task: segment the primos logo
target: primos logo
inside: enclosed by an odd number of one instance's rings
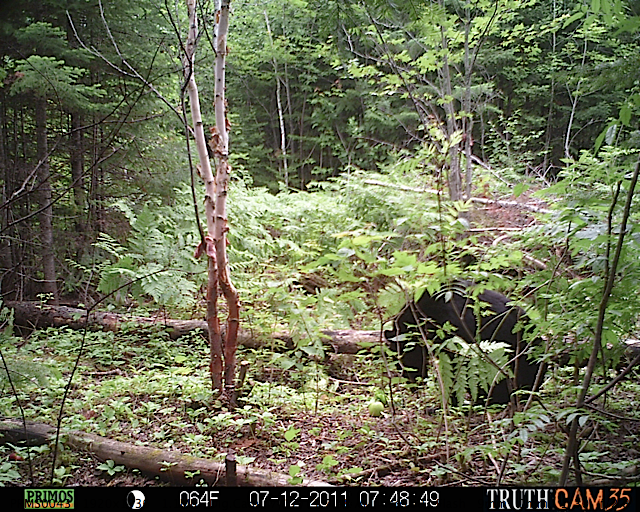
[[[24,509],[74,509],[74,490],[68,489],[26,489],[24,492]]]

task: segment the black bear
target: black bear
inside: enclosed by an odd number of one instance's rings
[[[487,290],[479,294],[477,298],[480,303],[480,327],[478,331],[473,305],[474,301],[468,291],[471,282],[459,281],[453,285],[442,289],[432,296],[426,290],[418,301],[408,303],[394,319],[392,329],[384,332],[385,336],[392,348],[402,354],[401,361],[406,376],[413,380],[417,377],[427,377],[428,351],[422,342],[417,341],[413,347],[404,352],[404,348],[408,341],[402,334],[421,332],[437,343],[439,338],[434,332],[448,322],[452,327],[451,336],[456,335],[469,343],[474,343],[478,340],[509,343],[512,351],[510,358],[514,360],[510,368],[516,377],[515,384],[508,379],[503,379],[495,385],[489,399],[489,403],[505,404],[510,401],[510,389],[532,389],[540,366],[538,363],[529,361],[525,352],[528,348],[522,338],[522,327],[518,332],[514,332],[517,322],[524,328],[528,323],[528,319],[523,309],[510,303],[508,298],[498,292]],[[535,344],[541,343],[539,339],[531,343]],[[406,369],[416,370],[407,372]]]

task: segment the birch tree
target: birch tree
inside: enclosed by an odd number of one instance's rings
[[[276,60],[275,53],[272,60],[274,70],[274,74],[276,82],[276,96],[280,133],[280,148],[282,156],[283,166],[283,174],[285,187],[289,188],[289,176],[288,172],[286,131],[285,128],[281,96],[281,79],[279,75],[277,59]],[[272,52],[274,50],[274,42],[267,11],[265,8],[264,13],[266,27]]]
[[[228,227],[226,202],[230,172],[228,142],[228,122],[226,112],[225,87],[225,72],[230,0],[222,0],[216,12],[215,67],[215,126],[211,130],[211,137],[208,143],[214,154],[216,165],[215,177],[209,160],[202,118],[197,84],[195,78],[195,55],[198,39],[198,24],[196,0],[187,0],[189,29],[183,66],[189,99],[194,133],[200,165],[200,172],[205,188],[205,211],[207,232],[196,251],[196,257],[206,253],[208,260],[207,312],[210,348],[210,363],[213,389],[225,394],[228,400],[233,401],[235,386],[235,356],[239,323],[239,300],[237,291],[231,282],[226,248]],[[219,291],[224,295],[228,308],[226,335],[223,339],[218,307]]]

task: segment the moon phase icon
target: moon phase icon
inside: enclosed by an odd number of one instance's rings
[[[141,491],[137,490],[131,490],[127,496],[127,503],[130,508],[135,510],[142,509],[144,505],[145,499],[145,495]]]

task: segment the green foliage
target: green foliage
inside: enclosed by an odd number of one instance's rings
[[[282,193],[276,198],[263,189],[249,189],[241,182],[234,182],[231,187],[229,247],[229,262],[236,282],[241,291],[264,295],[264,274],[272,274],[277,284],[277,274],[283,266],[302,266],[338,244],[333,233],[359,225],[349,210],[349,205],[339,196],[330,194]],[[200,239],[194,221],[191,192],[185,188],[176,191],[173,205],[137,208],[129,201],[120,200],[113,205],[125,215],[131,230],[124,244],[105,233],[101,234],[95,246],[105,256],[98,268],[100,279],[97,289],[105,294],[115,292],[115,299],[122,302],[129,292],[135,298],[149,297],[159,304],[185,308],[192,307],[205,277],[204,264],[194,260],[192,254]]]
[[[53,56],[67,60],[84,60],[87,64],[90,59],[90,54],[83,50],[70,48],[65,33],[60,27],[54,26],[50,23],[38,21],[18,30],[15,35],[17,41],[22,47],[23,55]]]
[[[51,377],[60,378],[59,372],[46,366],[33,355],[27,355],[22,352],[16,353],[16,346],[20,341],[12,335],[13,321],[13,311],[3,305],[0,298],[0,350],[3,356],[0,365],[0,390],[11,394],[12,388],[9,383],[9,377],[14,388],[21,389],[29,388],[34,385],[41,388],[48,386]]]
[[[114,461],[109,459],[103,463],[97,466],[97,469],[106,472],[110,476],[114,476],[118,473],[126,470],[125,466],[120,465],[116,465]]]
[[[476,402],[479,395],[488,392],[490,388],[506,377],[503,372],[510,373],[508,362],[512,355],[508,350],[508,345],[501,342],[497,343],[484,341],[472,346],[457,337],[437,344],[432,349],[438,361],[439,374],[442,379],[443,389],[443,399],[447,400],[451,397],[455,397],[457,404],[463,404],[466,392],[470,393],[472,402]]]
[[[583,149],[588,149],[617,110],[617,106],[624,96],[623,90],[628,87],[619,71],[634,60],[628,39],[615,37],[608,14],[590,12],[588,4],[572,2],[550,8],[539,2],[531,2],[516,12],[511,21],[500,23],[500,37],[491,39],[493,51],[485,55],[487,68],[496,73],[496,82],[506,99],[495,104],[503,113],[503,128],[489,134],[491,144],[496,151],[488,150],[500,159],[499,147],[512,163],[518,159],[534,170],[540,162],[562,168],[561,159],[569,153],[574,157]]]
[[[192,252],[197,244],[197,234],[192,223],[189,219],[189,208],[186,191],[181,192],[175,191],[178,198],[176,206],[159,206],[153,211],[146,205],[136,213],[124,200],[113,204],[124,213],[132,229],[125,247],[105,233],[101,234],[95,247],[102,250],[112,262],[101,266],[98,290],[106,294],[116,293],[116,299],[126,297],[128,292],[138,299],[148,295],[158,304],[183,308],[191,307],[197,298],[195,294],[203,280],[204,270],[203,266],[194,260]]]
[[[45,387],[49,385],[50,378],[55,374],[59,379],[60,375],[39,363],[23,357],[14,357],[11,361],[7,361],[7,367],[0,367],[0,388],[6,391],[10,389],[8,381],[8,376],[10,376],[12,384],[19,388],[24,387],[29,383],[37,385],[39,387]]]
[[[290,477],[287,483],[291,485],[300,485],[303,481],[303,474],[299,465],[294,464],[289,467],[289,471],[288,473]]]
[[[89,65],[89,54],[83,50],[69,48],[64,31],[45,22],[37,22],[18,30],[16,34],[17,41],[23,48],[22,54],[28,57],[15,61],[15,73],[18,78],[11,88],[12,95],[31,91],[37,97],[54,99],[66,108],[76,110],[93,110],[95,102],[105,97],[105,91],[100,88],[99,84],[89,85],[82,83],[82,78],[88,74],[88,70],[68,63]]]
[[[339,195],[310,193],[304,192],[289,193],[284,191],[275,196],[263,189],[249,189],[241,182],[237,182],[232,185],[230,194],[231,202],[229,215],[232,228],[229,234],[230,245],[229,250],[230,263],[233,270],[243,270],[258,265],[292,264],[299,265],[306,263],[316,258],[329,248],[335,247],[334,233],[358,224],[349,208]]]
[[[96,86],[89,87],[76,83],[84,73],[82,70],[64,65],[63,61],[59,61],[52,57],[44,57],[35,55],[17,63],[16,72],[20,73],[21,77],[12,88],[12,92],[16,94],[28,91],[33,92],[36,96],[44,98],[55,97],[71,108],[89,109],[92,104],[89,100],[104,96],[104,92]]]
[[[9,484],[19,481],[20,475],[17,470],[17,463],[9,461],[5,461],[0,464],[0,487],[3,487]]]
[[[524,444],[533,436],[537,433],[542,433],[548,426],[552,422],[550,417],[542,408],[533,408],[529,410],[522,412],[519,411],[515,413],[512,420],[514,429],[511,435],[512,438],[517,438],[519,443]]]
[[[322,462],[316,465],[316,470],[326,473],[331,473],[332,469],[340,463],[336,460],[335,460],[332,454],[330,454],[323,457]]]
[[[604,147],[598,156],[585,151],[578,160],[569,164],[563,173],[563,180],[547,191],[548,195],[557,194],[557,211],[545,226],[532,230],[528,244],[542,244],[544,248],[563,247],[565,256],[580,276],[553,273],[552,267],[531,277],[542,288],[538,297],[544,301],[546,314],[542,328],[559,336],[558,342],[566,349],[567,332],[576,337],[572,350],[572,360],[580,360],[589,354],[590,339],[596,327],[598,308],[604,289],[618,237],[624,196],[629,185],[629,173],[638,156],[628,151]],[[603,334],[603,350],[608,364],[615,365],[623,352],[622,340],[635,336],[637,313],[639,307],[637,289],[640,284],[640,267],[636,256],[640,239],[636,232],[637,214],[633,209],[621,250],[614,287],[609,301]],[[557,267],[563,264],[554,256],[551,261]],[[548,253],[542,257],[549,258]]]

